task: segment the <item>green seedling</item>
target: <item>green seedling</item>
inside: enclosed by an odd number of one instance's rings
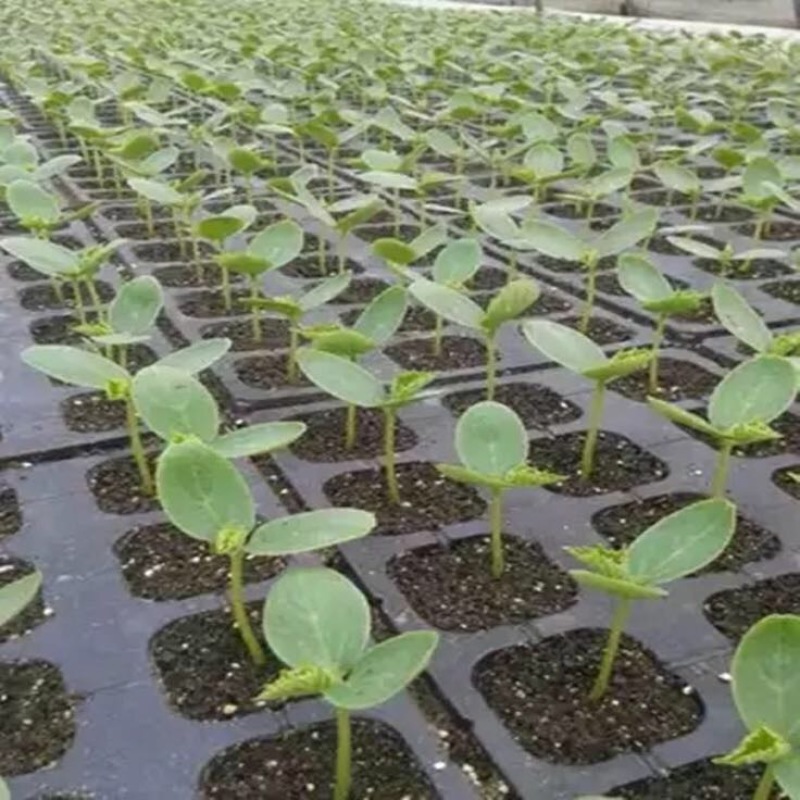
[[[159,460],[156,476],[159,499],[170,522],[184,533],[209,545],[215,554],[227,556],[230,560],[229,595],[234,622],[254,663],[264,665],[268,657],[253,630],[246,611],[243,589],[243,570],[246,555],[281,557],[322,549],[366,536],[376,524],[372,514],[356,509],[324,509],[287,516],[257,524],[255,504],[245,479],[225,456],[200,441],[187,440],[168,447]]]
[[[675,423],[691,428],[712,439],[720,450],[710,489],[711,496],[722,497],[725,493],[732,451],[735,447],[780,439],[781,435],[770,427],[771,423],[787,410],[794,400],[797,390],[797,373],[790,359],[774,356],[760,356],[735,368],[715,387],[708,404],[708,419],[679,407],[653,397],[648,397],[648,403],[653,410]]]
[[[152,494],[155,487],[141,437],[132,389],[133,377],[125,367],[102,355],[66,345],[37,345],[25,349],[20,356],[23,362],[50,377],[68,384],[103,391],[108,399],[124,401],[126,410],[126,425],[129,437],[131,452],[139,473],[143,493]],[[159,360],[158,364],[165,367],[171,367],[191,374],[200,372],[213,364],[229,350],[231,343],[228,339],[219,338],[205,340],[172,353]]]
[[[693,573],[715,560],[727,547],[734,533],[736,514],[735,505],[723,499],[711,499],[695,503],[663,518],[639,535],[633,543],[624,549],[616,550],[603,545],[565,548],[569,553],[588,569],[571,570],[570,574],[582,586],[612,595],[616,603],[608,638],[598,673],[590,694],[591,701],[600,701],[608,690],[623,630],[635,600],[657,599],[668,595],[663,585]]]
[[[651,347],[652,353],[649,370],[648,387],[650,394],[659,393],[659,350],[664,337],[666,323],[670,316],[683,315],[697,311],[705,298],[705,294],[692,290],[675,290],[663,274],[646,255],[638,253],[626,253],[619,257],[617,265],[617,277],[622,288],[641,303],[645,310],[656,315],[656,326]]]
[[[760,155],[749,161],[742,174],[741,182],[742,190],[739,202],[757,212],[757,218],[753,238],[759,241],[768,230],[773,211],[783,203],[793,212],[800,212],[800,203],[786,191],[787,178],[778,164],[765,155]]]
[[[758,354],[768,354],[782,356],[793,356],[800,348],[800,332],[776,335],[769,329],[761,317],[737,290],[730,283],[718,282],[712,288],[711,296],[715,313],[719,321],[731,334]]]
[[[338,325],[323,324],[300,329],[301,335],[310,340],[312,348],[335,354],[354,361],[377,349],[386,343],[401,326],[407,310],[407,292],[402,286],[391,286],[384,290],[365,307],[351,328]],[[348,403],[346,422],[345,447],[349,450],[355,446],[357,434],[357,406]]]
[[[250,285],[250,301],[254,337],[257,329],[260,337],[260,316],[258,302],[261,295],[261,280],[266,273],[286,265],[301,254],[304,244],[304,234],[302,228],[295,222],[287,220],[269,226],[254,236],[243,251],[233,251],[221,253],[217,256],[217,261],[224,274],[232,272],[246,276]]]
[[[559,193],[562,199],[571,201],[580,209],[585,209],[586,221],[589,226],[593,223],[596,206],[605,198],[629,187],[634,177],[634,171],[630,166],[615,166],[608,170],[585,181],[566,193]],[[619,137],[615,141],[619,143],[623,142],[623,137]]]
[[[503,498],[506,491],[516,488],[543,486],[561,481],[565,477],[527,464],[529,443],[525,427],[517,414],[504,405],[491,401],[484,401],[473,406],[461,416],[456,427],[455,446],[461,465],[438,464],[437,469],[448,478],[487,489],[490,495],[489,514],[490,518],[491,566],[492,577],[501,578],[505,567],[502,535],[503,513]]]
[[[300,368],[310,381],[339,400],[357,407],[382,409],[384,416],[384,459],[386,483],[390,500],[397,505],[401,500],[396,474],[395,451],[396,418],[398,409],[410,404],[418,398],[421,392],[435,377],[434,373],[424,372],[406,372],[396,375],[387,387],[364,368],[348,359],[325,351],[302,347],[298,352],[297,358]]]
[[[145,342],[149,340],[157,318],[163,307],[163,291],[158,281],[151,276],[140,276],[123,284],[109,305],[104,318],[96,322],[79,325],[72,329],[85,336],[94,344],[105,351],[105,355],[123,367],[127,366],[128,347]]]
[[[736,252],[733,245],[728,243],[722,249],[684,236],[667,236],[668,240],[672,245],[685,252],[698,258],[712,261],[717,264],[719,275],[723,277],[741,272],[745,273],[749,270],[751,262],[755,259],[764,259],[783,260],[787,257],[785,252],[776,248],[759,248]]]
[[[496,385],[496,337],[502,326],[519,318],[533,305],[540,295],[540,288],[534,280],[527,278],[518,278],[510,281],[495,294],[485,309],[456,289],[424,278],[417,278],[411,285],[409,290],[413,297],[440,317],[478,332],[483,338],[487,354],[486,375],[486,392],[488,401],[493,399]]]
[[[66,225],[74,220],[83,218],[94,210],[94,206],[90,204],[67,214],[63,212],[58,197],[31,180],[17,179],[9,183],[6,188],[5,199],[10,210],[24,228],[40,239],[47,239],[53,230]]]
[[[581,458],[580,475],[585,480],[590,480],[593,471],[599,431],[603,415],[605,392],[608,383],[647,368],[654,354],[648,349],[634,349],[617,351],[610,358],[590,339],[578,331],[560,324],[544,320],[528,320],[523,325],[523,331],[528,341],[548,358],[573,372],[595,382],[589,412],[588,427]]]
[[[715,763],[736,767],[762,764],[764,769],[752,800],[769,800],[777,783],[782,795],[791,798],[800,797],[800,694],[797,677],[800,672],[800,615],[771,615],[760,620],[744,635],[735,652],[731,668],[732,690],[735,704],[747,732],[738,746],[725,756],[715,759]]]
[[[248,203],[252,204],[254,199],[254,179],[257,174],[273,166],[273,162],[250,147],[235,146],[229,149],[226,154],[227,162],[232,173],[240,173],[243,177],[246,197]]]
[[[657,178],[668,191],[668,205],[672,204],[672,197],[674,193],[682,194],[688,196],[691,202],[690,220],[696,219],[699,202],[703,192],[703,185],[696,173],[687,167],[671,161],[659,161],[652,165],[652,169]]]
[[[595,302],[597,264],[604,257],[617,256],[650,236],[656,228],[659,213],[652,209],[646,209],[624,218],[600,235],[584,238],[554,224],[540,221],[525,221],[519,231],[519,239],[525,242],[529,249],[534,249],[549,257],[577,263],[587,272],[586,301],[578,329],[583,333],[587,332]]]
[[[28,141],[15,135],[11,129],[0,122],[0,187],[6,187],[16,180],[28,181],[40,185],[65,174],[69,169],[82,161],[81,157],[76,155],[60,155],[40,164],[40,156],[35,147]]]
[[[411,269],[413,265],[447,242],[448,236],[446,226],[438,224],[425,229],[410,242],[406,243],[399,239],[388,237],[376,239],[372,244],[371,251],[378,257],[384,261],[389,269],[401,280],[405,282],[411,282],[416,277]]]
[[[27,237],[8,237],[0,240],[0,246],[14,257],[19,259],[35,270],[50,278],[55,292],[59,298],[63,300],[62,282],[67,282],[72,285],[76,312],[80,323],[84,326],[87,322],[87,316],[81,289],[84,285],[92,304],[99,316],[103,315],[102,303],[96,290],[95,278],[110,257],[125,240],[117,239],[106,245],[94,245],[75,251],[49,241]]]
[[[319,568],[298,568],[290,570],[278,579],[266,599],[263,616],[264,633],[270,649],[289,668],[259,694],[259,699],[270,701],[319,695],[335,708],[337,728],[337,748],[333,800],[348,800],[351,796],[352,764],[351,713],[382,705],[403,690],[426,668],[438,643],[438,634],[427,631],[414,631],[391,637],[376,645],[370,645],[371,621],[369,604],[361,592],[348,580],[332,570]]]

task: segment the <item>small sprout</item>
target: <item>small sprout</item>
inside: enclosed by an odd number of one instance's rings
[[[760,763],[764,765],[764,771],[752,800],[768,800],[772,795],[775,784],[789,797],[800,796],[800,753],[797,749],[797,722],[800,711],[800,697],[797,690],[797,677],[800,670],[800,617],[793,615],[771,615],[760,620],[744,635],[735,652],[731,669],[733,699],[747,732],[739,744],[727,755],[715,759],[715,763],[737,767]]]
[[[334,800],[347,800],[351,797],[352,768],[351,712],[381,706],[408,686],[427,666],[438,643],[438,634],[428,631],[414,631],[391,637],[376,645],[369,645],[371,624],[369,605],[365,597],[352,583],[336,572],[321,568],[296,568],[288,571],[277,580],[266,599],[263,615],[264,634],[271,651],[289,668],[265,687],[259,698],[269,700],[320,695],[335,708],[337,725],[337,749]]]
[[[384,455],[386,482],[390,500],[397,505],[401,500],[396,474],[395,457],[396,410],[415,401],[423,390],[435,377],[434,373],[424,372],[403,372],[395,376],[387,387],[364,368],[346,358],[323,351],[310,348],[300,348],[297,358],[300,368],[310,381],[331,395],[351,405],[364,408],[382,408],[384,415]]]
[[[570,570],[570,574],[580,585],[605,592],[615,598],[616,604],[608,639],[599,670],[590,694],[591,701],[599,701],[607,692],[622,634],[634,600],[660,598],[668,595],[663,585],[697,571],[717,558],[727,547],[734,533],[736,512],[734,504],[722,499],[710,499],[695,503],[663,518],[639,535],[631,545],[621,550],[615,550],[603,545],[566,548],[567,552],[589,569]]]
[[[542,320],[529,320],[523,324],[523,332],[530,343],[550,359],[573,372],[595,382],[595,386],[590,407],[587,432],[582,455],[580,473],[583,480],[589,480],[592,474],[599,430],[602,420],[606,385],[612,381],[645,369],[653,357],[652,350],[639,349],[621,350],[609,357],[590,339],[578,331],[558,323]]]
[[[644,309],[655,314],[657,319],[652,345],[652,357],[649,370],[649,392],[656,395],[659,391],[658,377],[659,357],[659,349],[664,336],[666,322],[670,316],[690,313],[698,310],[705,296],[700,292],[689,290],[674,290],[665,277],[647,256],[637,253],[627,253],[619,256],[617,270],[618,280],[624,290],[639,301]]]
[[[670,244],[683,251],[698,258],[712,261],[717,263],[720,276],[725,277],[732,271],[748,272],[752,259],[769,259],[782,260],[786,258],[786,253],[776,248],[760,248],[737,252],[730,243],[721,248],[683,236],[668,236],[667,239]]]
[[[187,535],[207,543],[215,553],[228,556],[230,561],[229,594],[234,621],[254,663],[261,665],[266,662],[266,655],[251,626],[244,603],[243,584],[244,559],[247,554],[277,557],[321,549],[364,536],[374,528],[375,519],[372,514],[355,509],[324,509],[283,517],[256,526],[256,510],[247,482],[228,459],[201,441],[187,440],[169,446],[159,460],[156,477],[161,504],[170,522]]]
[[[785,412],[794,400],[797,390],[797,376],[795,368],[789,359],[776,356],[760,356],[733,369],[715,388],[709,400],[708,419],[651,396],[647,400],[652,409],[673,422],[693,429],[713,439],[720,448],[710,492],[713,497],[723,497],[726,489],[731,454],[734,447],[775,440],[782,437],[768,425]]]
[[[438,464],[437,468],[442,474],[454,480],[486,488],[491,496],[490,511],[491,570],[494,578],[499,579],[504,571],[504,558],[502,536],[503,512],[503,495],[508,489],[543,486],[563,480],[563,476],[533,467],[527,463],[528,439],[522,420],[509,408],[493,401],[484,401],[473,406],[460,417],[456,428],[455,447],[462,465]]]
[[[509,281],[493,296],[485,312],[479,305],[456,289],[422,278],[417,278],[411,285],[409,290],[416,299],[436,314],[450,321],[478,332],[483,336],[487,354],[486,381],[487,399],[493,399],[496,381],[496,359],[495,340],[500,329],[504,324],[517,319],[533,305],[540,295],[540,288],[534,280],[527,278],[520,278]]]
[[[719,321],[731,334],[758,354],[768,354],[782,356],[791,356],[800,349],[800,332],[796,332],[775,336],[759,315],[733,286],[724,282],[718,282],[713,286],[711,294],[715,313]]]

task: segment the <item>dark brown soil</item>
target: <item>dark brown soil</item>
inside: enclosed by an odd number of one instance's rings
[[[659,360],[659,390],[656,396],[667,401],[674,402],[686,399],[702,398],[711,393],[721,378],[709,372],[695,363],[662,356]],[[650,394],[648,383],[648,371],[644,370],[614,381],[609,385],[615,391],[631,399],[644,402]]]
[[[116,226],[116,232],[120,237],[133,240],[166,239],[178,238],[175,227],[172,222],[168,220],[162,221],[154,221],[153,231],[149,231],[145,221],[120,224]],[[187,244],[187,255],[189,254],[188,243]]]
[[[584,272],[585,268],[580,263],[556,258],[537,253],[534,260],[541,266],[551,271],[558,272]],[[609,256],[600,259],[596,266],[597,271],[613,270],[616,266],[616,258]]]
[[[27,287],[18,292],[20,305],[25,309],[34,311],[67,309],[75,307],[75,294],[73,286],[69,284],[62,284],[63,301],[59,299],[53,286],[49,283],[43,283]],[[113,296],[114,292],[110,285],[103,281],[94,281],[97,292],[102,302],[108,302]],[[85,308],[92,306],[92,301],[85,286],[82,284],[80,289],[82,301]]]
[[[150,651],[169,705],[183,716],[198,720],[222,720],[257,711],[267,703],[254,700],[266,683],[276,677],[280,669],[280,662],[269,653],[266,665],[260,668],[253,663],[227,608],[181,618],[165,626],[154,635],[150,643]],[[248,614],[257,638],[265,647],[261,628],[262,600],[248,604]]]
[[[187,256],[182,255],[179,240],[169,240],[136,245],[132,248],[134,256],[138,260],[154,263],[186,262],[193,257],[191,245],[187,241],[186,248]],[[208,257],[214,250],[204,242],[199,242],[198,250],[201,257]]]
[[[419,226],[407,224],[401,224],[398,231],[394,224],[364,224],[355,229],[356,236],[364,241],[371,242],[381,238],[398,238],[402,241],[410,241],[416,237],[420,232]]]
[[[800,305],[800,281],[779,281],[762,285],[759,288],[766,293],[789,302]]]
[[[0,643],[22,636],[45,621],[50,612],[46,610],[41,591],[39,591],[36,596],[28,606],[13,619],[0,628]],[[34,572],[35,566],[26,561],[6,555],[0,555],[0,587],[4,586]]]
[[[735,589],[725,590],[711,596],[704,604],[704,614],[716,628],[733,641],[738,641],[750,627],[764,617],[773,614],[800,614],[800,574],[793,573],[762,581]]]
[[[615,433],[600,431],[592,475],[589,481],[583,480],[579,474],[582,451],[585,436],[584,432],[573,432],[550,438],[535,439],[531,445],[529,459],[532,464],[569,477],[564,482],[545,486],[546,490],[574,496],[584,496],[615,491],[625,491],[637,486],[660,480],[667,476],[668,468],[666,464],[625,437]]]
[[[741,261],[735,262],[727,271],[725,276],[742,280],[772,278],[789,274],[792,271],[779,261],[767,259],[754,259],[749,262]],[[715,275],[723,275],[719,261],[699,258],[692,261],[697,268]]]
[[[229,317],[245,315],[249,313],[248,309],[243,305],[239,301],[249,296],[249,292],[241,290],[234,290],[231,294],[231,309],[226,308],[223,293],[218,291],[200,291],[185,295],[178,301],[178,307],[184,315],[195,318]]]
[[[250,318],[244,320],[236,320],[208,325],[201,328],[201,338],[227,337],[232,340],[232,351],[247,351],[280,348],[288,346],[289,340],[289,325],[287,321],[281,319],[267,318],[260,319],[259,324],[261,332],[261,338],[257,340],[253,338],[252,322]]]
[[[786,241],[795,240],[800,238],[800,223],[784,220],[773,219],[767,228],[762,233],[762,241]],[[755,224],[749,224],[740,226],[736,228],[737,232],[747,236],[753,236],[755,232]]]
[[[11,776],[32,772],[47,766],[62,757],[71,745],[75,730],[73,703],[68,695],[60,671],[53,665],[41,659],[14,663],[0,662],[0,741],[4,745],[0,749],[0,774]]]
[[[772,476],[773,482],[781,489],[796,499],[800,500],[800,463],[793,466],[781,469],[774,472]]]
[[[705,800],[752,800],[763,770],[760,765],[733,768],[726,765],[717,765],[708,760],[695,762],[671,771],[663,777],[644,779],[612,790],[612,796],[632,800]],[[770,800],[778,800],[780,793],[776,788],[770,795]]]
[[[669,495],[662,495],[607,508],[595,514],[592,520],[594,528],[615,547],[624,547],[629,545],[646,529],[668,515],[704,498],[701,494],[677,493]],[[696,574],[702,574],[726,571],[738,571],[746,564],[773,558],[781,551],[781,542],[777,537],[744,517],[738,516],[735,534],[730,544],[723,554]]]
[[[490,546],[488,537],[474,537],[453,542],[449,546],[439,545],[412,550],[392,559],[387,566],[387,571],[418,614],[438,629],[460,632],[485,630],[496,626],[522,623],[530,619],[563,611],[574,603],[577,593],[576,585],[567,574],[549,560],[540,546],[506,534],[504,540],[506,569],[500,580],[492,578],[490,570]]]
[[[596,316],[591,316],[586,334],[590,338],[597,344],[601,346],[612,344],[624,341],[628,339],[632,336],[632,331],[604,317]],[[568,326],[577,329],[580,323],[580,317],[574,316],[558,320],[560,323]]]
[[[78,324],[78,320],[72,316],[55,316],[36,320],[31,323],[30,330],[33,341],[37,344],[58,344],[79,345],[85,341],[84,337],[72,330]]]
[[[141,215],[136,205],[132,204],[130,205],[108,205],[103,207],[102,211],[102,215],[112,222],[121,221],[137,221],[141,220]],[[167,216],[166,210],[163,214],[157,208],[153,208],[154,219]]]
[[[205,262],[199,275],[195,266],[182,264],[173,266],[154,268],[151,273],[166,287],[174,288],[195,287],[217,287],[221,285],[222,279],[222,272],[214,263]],[[229,279],[231,283],[242,283],[242,276],[231,272]]]
[[[528,313],[529,316],[542,316],[550,314],[565,313],[571,310],[574,306],[568,300],[558,295],[546,291],[541,294]]]
[[[565,219],[587,219],[588,209],[588,204],[559,203],[559,204],[544,206],[541,210],[549,215]],[[613,217],[619,213],[618,209],[606,204],[598,203],[593,206],[592,213],[593,218]]]
[[[566,423],[580,417],[582,413],[577,406],[547,387],[536,384],[520,383],[505,383],[496,387],[494,399],[512,409],[522,420],[526,428],[545,428]],[[474,404],[486,399],[486,392],[482,388],[468,391],[456,392],[444,396],[442,402],[457,418]]]
[[[655,235],[649,242],[647,248],[652,251],[660,254],[667,255],[688,257],[686,252],[675,246],[670,242],[666,236]],[[721,249],[724,249],[724,243],[710,237],[695,234],[690,237],[696,241]]]
[[[397,465],[397,472],[401,501],[399,505],[392,503],[388,495],[383,469],[372,469],[346,473],[330,478],[324,485],[324,492],[333,505],[340,507],[354,507],[375,512],[378,523],[374,533],[382,535],[397,535],[426,530],[436,530],[447,525],[476,518],[485,511],[485,503],[472,488],[445,478],[431,464],[423,462],[412,462]]]
[[[332,796],[336,745],[336,731],[333,723],[325,723],[272,739],[254,739],[225,750],[213,758],[204,770],[200,780],[203,800],[327,800]],[[353,780],[351,796],[360,800],[435,800],[438,796],[399,734],[385,724],[356,718],[353,722],[352,764]]]
[[[0,539],[15,534],[20,528],[22,524],[22,516],[16,492],[12,489],[8,487],[0,487]]]
[[[367,277],[354,279],[345,290],[329,302],[336,305],[349,304],[365,304],[370,302],[382,292],[389,287],[389,284],[376,278]]]
[[[466,284],[466,288],[471,291],[492,291],[497,290],[504,286],[507,282],[509,277],[505,271],[498,268],[483,266],[476,273]]]
[[[299,369],[294,383],[289,383],[287,379],[287,369],[288,361],[286,355],[264,355],[239,359],[234,362],[234,368],[239,379],[245,384],[252,387],[269,390],[294,388],[300,390],[312,385]]]
[[[715,205],[705,205],[699,207],[696,212],[695,217],[695,222],[714,222],[731,223],[742,222],[753,218],[753,214],[750,210],[740,207],[729,205],[724,205],[719,208]],[[689,209],[684,209],[684,215],[688,217],[690,213]]]
[[[482,341],[475,338],[445,335],[441,339],[441,353],[437,357],[433,352],[434,338],[410,339],[385,347],[384,353],[405,369],[410,370],[435,371],[484,367],[486,363],[486,349]]]
[[[642,192],[636,194],[636,200],[644,204],[662,207],[691,206],[693,199],[690,195],[663,189],[653,189],[648,191]]]
[[[304,423],[309,427],[303,436],[291,445],[292,452],[299,457],[309,461],[322,462],[335,462],[378,457],[383,454],[384,415],[380,410],[360,408],[356,409],[357,425],[357,437],[354,447],[348,451],[344,446],[345,427],[347,411],[344,407],[292,417],[298,421]],[[412,448],[417,444],[417,435],[398,420],[395,435],[395,452],[399,453]]]
[[[108,400],[104,392],[97,391],[74,395],[64,399],[61,403],[61,410],[66,426],[71,430],[85,433],[110,431],[124,428],[126,423],[125,402]]]
[[[629,636],[623,635],[609,690],[600,702],[590,702],[588,696],[596,675],[608,634],[606,630],[580,629],[558,636],[551,637],[534,646],[518,646],[495,652],[484,658],[475,668],[474,681],[488,702],[523,747],[536,757],[558,764],[593,764],[626,752],[643,752],[656,744],[687,734],[699,725],[703,712],[701,704],[678,678],[661,667],[653,654]]]
[[[215,555],[209,545],[186,535],[171,525],[165,523],[131,530],[115,542],[114,549],[129,589],[134,596],[157,600],[177,600],[201,594],[222,591],[227,588],[230,560],[225,556]],[[247,555],[245,559],[245,583],[264,581],[274,575],[284,566],[281,559]]]
[[[124,456],[103,461],[91,468],[87,474],[88,485],[96,500],[98,507],[104,512],[118,514],[142,513],[155,510],[160,506],[154,496],[145,494],[142,487],[139,473],[132,456]],[[151,471],[155,475],[155,465],[157,454],[152,453],[148,455]]]
[[[304,255],[280,269],[281,273],[293,278],[308,279],[316,279],[337,274],[341,271],[337,257],[326,257],[324,265],[320,265],[319,257],[311,255]],[[355,275],[363,272],[363,268],[355,262],[349,259],[345,259],[343,269]]]

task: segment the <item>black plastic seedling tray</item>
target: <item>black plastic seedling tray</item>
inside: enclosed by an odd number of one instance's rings
[[[609,541],[602,531],[610,517],[623,526],[628,512],[672,496],[702,492],[714,468],[715,450],[611,385],[602,426],[604,437],[634,452],[625,487],[576,495],[554,490],[519,491],[509,494],[503,524],[511,542],[535,554],[535,568],[546,572],[541,591],[556,596],[552,609],[484,625],[442,625],[441,643],[428,672],[425,693],[411,692],[367,715],[395,729],[430,783],[430,797],[451,800],[509,797],[527,800],[573,800],[579,794],[599,794],[725,752],[742,734],[725,679],[734,642],[712,623],[707,599],[798,571],[794,498],[772,478],[800,462],[792,440],[769,456],[734,457],[729,484],[744,526],[757,529],[729,561],[672,585],[667,600],[637,605],[626,632],[646,649],[679,694],[697,705],[697,720],[684,734],[582,765],[533,753],[512,732],[506,713],[486,696],[487,663],[519,645],[535,651],[557,637],[607,628],[611,608],[603,596],[577,590],[565,572],[575,564],[562,548]],[[3,552],[43,571],[45,612],[27,632],[2,643],[3,662],[44,660],[59,670],[70,709],[63,746],[46,767],[9,776],[13,793],[26,800],[73,792],[99,800],[206,799],[203,781],[210,761],[237,744],[302,730],[330,718],[329,710],[315,700],[199,721],[176,708],[155,654],[158,637],[168,625],[224,606],[220,591],[209,589],[159,601],[138,595],[124,575],[121,545],[132,530],[164,522],[159,510],[119,514],[101,510],[87,480],[87,472],[125,455],[123,430],[84,432],[68,429],[59,406],[78,390],[53,384],[18,362],[18,352],[32,342],[31,325],[64,310],[27,310],[20,305],[20,291],[47,283],[15,280],[7,258],[0,263],[0,332],[6,345],[0,355],[0,458],[4,498],[14,495],[22,527],[2,540]],[[369,538],[326,555],[369,594],[379,629],[401,631],[437,626],[430,607],[402,588],[398,565],[408,558],[425,565],[430,553],[456,552],[487,532],[485,509],[477,495],[468,490],[456,521],[400,527],[385,523]],[[530,391],[552,410],[552,417],[528,423],[533,463],[557,443],[584,431],[591,386],[548,362],[526,342],[517,325],[507,325],[498,340],[499,395]],[[381,466],[376,450],[352,460],[339,459],[334,445],[321,461],[288,450],[244,469],[264,517],[330,505],[341,498],[330,486],[367,484]],[[454,460],[455,394],[469,392],[474,403],[483,389],[482,365],[443,366],[424,401],[401,411],[399,470]],[[124,274],[154,273],[182,262],[159,256],[170,240],[145,238],[133,227],[135,204],[99,187],[82,164],[60,183],[65,196],[76,203],[98,200],[97,212],[68,231],[83,243],[129,235],[116,260]],[[263,349],[231,353],[213,370],[230,420],[243,423],[333,414],[338,407],[310,385],[255,386],[241,380],[241,361],[279,356],[285,345],[269,341]],[[709,376],[703,391],[675,398],[685,409],[702,409],[715,382],[743,356],[723,329],[712,321],[671,321],[662,357],[688,363]],[[157,355],[201,338],[210,326],[231,320],[224,316],[199,318],[185,313],[187,299],[204,288],[165,286],[166,312],[151,347]],[[519,257],[520,270],[538,277],[551,304],[540,313],[556,321],[579,315],[584,290],[582,273],[552,269],[530,252]],[[596,316],[627,332],[605,349],[648,345],[654,321],[628,298],[601,287]],[[796,305],[763,290],[775,277],[734,281],[776,330],[799,319]],[[347,239],[344,250],[355,281],[390,281],[390,272],[369,251],[376,229],[367,227]],[[705,291],[715,278],[682,255],[653,255],[668,276]],[[43,117],[9,89],[5,101],[30,122],[29,131],[54,153],[62,149]],[[390,347],[431,336],[429,331],[406,332],[364,363],[387,379],[399,369]],[[330,236],[296,207],[271,197],[261,223],[288,214],[301,223],[309,238]],[[283,271],[268,275],[266,291],[277,294],[301,291],[315,282]],[[728,223],[712,223],[711,237],[743,248],[753,244]],[[359,311],[364,302],[329,305],[315,320],[331,322]],[[483,238],[487,267],[504,270],[510,252]],[[336,168],[337,190],[365,189],[349,169]],[[463,195],[479,200],[491,197],[478,170]],[[270,577],[247,584],[247,599],[260,602],[269,588]],[[662,224],[686,224],[687,215],[676,208],[664,214]],[[414,204],[404,204],[403,225],[420,227]],[[450,216],[451,235],[466,235],[468,225]],[[286,165],[300,163],[297,150],[281,150]],[[448,324],[445,335],[469,339],[471,334]],[[122,278],[108,269],[101,277],[114,287]]]

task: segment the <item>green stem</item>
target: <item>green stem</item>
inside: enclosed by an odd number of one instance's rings
[[[102,320],[103,316],[102,302],[97,291],[93,277],[86,277],[84,280],[91,303],[97,313],[98,318]]]
[[[243,572],[245,552],[243,548],[238,548],[230,554],[229,593],[232,613],[237,628],[253,662],[259,666],[266,663],[266,655],[254,632],[244,604],[243,585]]]
[[[198,282],[202,282],[202,277],[203,277],[199,243],[196,237],[192,235],[191,239],[192,251],[192,257]]]
[[[350,712],[346,709],[336,707],[337,738],[336,773],[336,780],[334,794],[334,800],[349,800],[352,778],[352,736]]]
[[[320,275],[325,277],[326,271],[326,239],[320,236],[318,240],[318,262]]]
[[[608,639],[603,654],[600,669],[590,694],[590,701],[599,701],[605,694],[608,688],[615,660],[618,650],[624,626],[630,611],[631,600],[627,598],[619,598],[613,615]]]
[[[666,314],[662,314],[658,317],[656,329],[653,336],[653,340],[651,348],[652,354],[652,359],[650,363],[648,387],[650,394],[654,395],[658,393],[659,388],[658,384],[659,380],[659,354],[660,346],[664,336],[665,327],[667,318]]]
[[[257,305],[254,303],[251,308],[251,315],[252,335],[254,341],[261,341],[262,337],[262,332],[260,324],[260,314]],[[259,293],[259,287],[257,279],[254,275],[251,279],[250,292],[250,298],[254,301],[258,299]]]
[[[224,266],[220,265],[222,290],[224,303],[224,307],[227,312],[230,312],[232,308],[232,300],[229,270]]]
[[[434,337],[433,346],[433,353],[434,357],[438,358],[441,356],[442,348],[442,340],[443,320],[440,314],[436,314],[435,319]]]
[[[153,479],[142,441],[135,406],[129,390],[125,397],[126,409],[126,423],[129,436],[131,452],[139,472],[143,492],[147,495],[153,495],[155,490]]]
[[[297,379],[297,372],[296,353],[298,346],[298,341],[299,337],[298,332],[295,326],[291,324],[289,335],[289,351],[287,359],[287,381],[290,383],[295,383]]]
[[[594,305],[596,290],[596,262],[593,260],[587,264],[587,283],[586,302],[580,319],[579,328],[580,332],[586,334],[589,326]]]
[[[386,480],[389,497],[393,503],[398,504],[401,502],[396,473],[395,458],[395,439],[396,417],[395,409],[388,407],[384,409],[384,442],[385,464]]]
[[[155,232],[154,225],[152,206],[148,198],[143,198],[143,207],[147,231],[149,236],[153,236]]]
[[[81,293],[80,279],[72,280],[72,284],[75,307],[79,320],[80,324],[86,324],[87,320]]]
[[[491,490],[490,510],[489,508],[490,520],[491,554],[491,567],[493,579],[500,579],[505,569],[502,533],[502,489],[495,488]]]
[[[61,283],[61,279],[57,276],[52,276],[50,280],[52,287],[59,302],[63,305],[65,299]]]
[[[593,393],[589,412],[588,427],[581,460],[581,477],[585,480],[589,480],[592,472],[600,425],[602,418],[604,402],[605,382],[597,381]]]
[[[348,450],[352,450],[355,445],[357,433],[357,407],[353,404],[348,404],[346,410],[345,448]]]
[[[488,335],[485,340],[487,357],[487,371],[486,380],[487,400],[494,400],[496,381],[496,354],[494,340],[494,335]]]
[[[734,444],[732,441],[726,441],[722,445],[717,458],[717,462],[711,486],[711,496],[715,498],[724,498],[729,472],[731,454]]]
[[[769,763],[766,767],[753,796],[753,800],[769,800],[775,780],[774,773],[774,765]]]

